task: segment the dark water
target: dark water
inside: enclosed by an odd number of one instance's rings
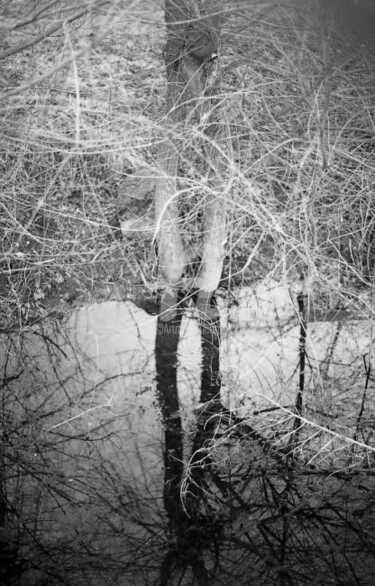
[[[170,321],[159,321],[131,303],[110,302],[79,309],[62,323],[48,323],[2,340],[1,544],[2,548],[2,584],[176,585],[279,584],[372,584],[375,575],[374,436],[373,380],[371,370],[372,325],[364,321],[306,323],[305,369],[301,378],[301,317],[296,300],[284,288],[274,285],[256,292],[242,291],[239,306],[229,311],[221,304],[203,316],[188,306]]]

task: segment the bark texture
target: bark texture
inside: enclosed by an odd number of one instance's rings
[[[210,117],[210,111],[204,96],[209,61],[212,55],[218,51],[221,19],[217,16],[210,17],[210,12],[218,13],[221,5],[210,0],[165,0],[166,44],[164,55],[167,75],[167,86],[165,128],[165,135],[159,146],[158,163],[161,171],[156,190],[155,203],[160,284],[166,288],[169,306],[176,296],[189,258],[184,246],[180,225],[179,212],[179,199],[177,191],[178,166],[181,149],[179,137],[187,123],[192,123],[193,117],[190,112],[198,113],[198,118],[203,116]],[[225,237],[225,208],[222,197],[212,189],[212,194],[205,203],[204,216],[204,229],[201,271],[196,286],[203,289],[207,294],[216,291],[221,275],[223,256],[223,244]],[[210,148],[206,156],[214,156],[217,150]],[[212,132],[213,125],[208,125]]]

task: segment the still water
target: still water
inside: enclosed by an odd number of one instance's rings
[[[2,490],[0,544],[4,553],[3,584],[188,585],[373,584],[375,579],[374,386],[371,370],[372,324],[365,320],[325,321],[304,324],[294,297],[283,287],[273,283],[255,291],[245,290],[238,294],[238,304],[230,309],[219,299],[218,308],[203,318],[190,305],[172,321],[161,321],[129,302],[112,301],[79,308],[62,321],[41,324],[19,334],[2,338]],[[301,370],[301,347],[306,360]]]

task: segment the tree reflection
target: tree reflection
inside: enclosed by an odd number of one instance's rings
[[[194,308],[201,332],[196,336],[201,346],[199,404],[194,411],[195,425],[186,427],[178,385],[178,346],[181,339],[181,325],[185,310],[182,301],[171,321],[158,321],[156,337],[157,406],[153,388],[144,386],[130,373],[151,370],[150,377],[155,375],[152,353],[156,325],[154,321],[149,348],[140,329],[149,318],[142,312],[133,326],[140,343],[131,350],[128,343],[99,371],[86,344],[73,339],[71,331],[57,323],[50,327],[39,326],[16,337],[2,338],[6,357],[2,364],[0,545],[2,549],[0,584],[21,586],[93,584],[122,586],[171,585],[300,585],[304,584],[371,585],[375,569],[374,479],[371,388],[373,383],[370,362],[365,359],[363,397],[358,403],[351,436],[338,433],[346,420],[331,418],[325,428],[309,410],[309,396],[299,376],[295,393],[303,393],[303,402],[234,411],[225,403],[220,374],[220,322],[216,306]],[[127,312],[128,338],[133,307]],[[160,413],[163,425],[163,443],[160,439]],[[102,349],[113,335],[110,327]],[[306,355],[305,380],[310,365]],[[307,322],[300,331],[306,335]]]
[[[306,441],[306,419],[302,400],[306,365],[306,341],[307,325],[303,300],[299,299],[301,315],[300,340],[300,373],[294,409],[286,419],[281,408],[240,418],[226,409],[221,402],[220,352],[220,319],[214,304],[207,312],[200,312],[200,327],[202,351],[200,406],[196,414],[196,423],[190,454],[183,453],[183,427],[180,416],[177,384],[178,340],[182,308],[170,324],[171,330],[159,323],[156,345],[158,391],[165,429],[165,450],[164,503],[168,519],[168,546],[162,562],[159,581],[160,585],[251,583],[270,585],[333,584],[370,584],[375,570],[374,543],[374,506],[372,472],[368,469],[335,470],[332,466],[319,466],[298,456],[298,450]]]
[[[220,320],[217,308],[213,305],[210,312],[201,312],[200,321],[202,352],[200,403],[204,406],[197,415],[196,429],[192,443],[193,447],[188,479],[184,479],[184,461],[188,455],[183,453],[183,431],[179,409],[177,378],[178,357],[177,352],[183,306],[178,310],[170,321],[166,322],[163,315],[159,316],[155,349],[158,392],[165,430],[164,461],[165,465],[164,488],[164,503],[168,518],[169,542],[161,567],[160,580],[161,585],[173,584],[177,580],[191,575],[192,582],[201,585],[208,584],[212,575],[212,559],[208,563],[205,554],[209,551],[209,557],[214,558],[214,567],[218,564],[221,526],[202,491],[206,483],[207,472],[209,468],[209,456],[206,462],[206,445],[211,441],[216,425],[212,417],[223,410],[220,401],[220,365],[219,360],[220,338]]]

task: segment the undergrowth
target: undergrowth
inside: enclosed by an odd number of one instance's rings
[[[363,41],[347,24],[318,19],[317,12],[287,7],[272,0],[229,3],[218,59],[211,62],[212,74],[201,103],[190,103],[186,124],[166,129],[163,10],[160,2],[99,0],[95,3],[40,2],[30,9],[20,0],[2,6],[0,140],[0,330],[3,335],[4,426],[7,430],[5,458],[26,479],[33,473],[49,515],[54,519],[55,511],[44,498],[46,488],[70,503],[73,477],[60,480],[54,439],[40,412],[69,424],[91,410],[69,395],[70,378],[57,377],[73,420],[48,405],[55,399],[48,376],[68,354],[52,338],[52,327],[43,332],[43,319],[50,314],[65,314],[73,305],[100,299],[131,299],[154,307],[158,289],[153,193],[158,172],[157,150],[166,133],[172,133],[180,154],[178,188],[181,205],[180,228],[191,258],[186,288],[200,267],[204,206],[212,195],[221,198],[227,213],[226,255],[220,291],[221,299],[245,307],[240,287],[266,287],[271,281],[302,290],[318,310],[349,309],[359,318],[366,318],[363,339],[372,338],[375,251],[374,210],[375,166],[373,156],[374,51],[367,36]],[[277,378],[275,401],[269,398],[266,375],[255,382],[264,393],[256,404],[251,386],[256,353],[245,339],[235,367],[220,390],[227,409],[208,420],[211,434],[194,453],[176,494],[184,501],[192,487],[207,499],[207,512],[226,522],[236,567],[238,543],[233,540],[233,525],[242,523],[244,559],[263,564],[258,575],[273,571],[251,531],[264,526],[265,509],[272,510],[267,521],[293,523],[291,553],[299,557],[300,512],[310,524],[312,510],[319,521],[319,532],[311,531],[311,552],[319,541],[340,542],[341,486],[353,479],[353,500],[357,499],[358,525],[353,524],[353,557],[366,554],[360,541],[363,516],[369,536],[374,527],[361,491],[371,494],[374,414],[369,396],[372,357],[364,354],[362,371],[356,360],[344,374],[328,376],[339,335],[338,328],[323,358],[314,354],[319,342],[306,350],[310,377],[304,388],[304,406],[297,412],[295,370],[289,379]],[[77,436],[89,450],[79,467],[83,486],[76,492],[78,508],[82,492],[89,511],[94,497],[99,499],[103,536],[114,532],[118,549],[111,572],[123,573],[123,527],[142,558],[144,550],[133,537],[133,487],[124,509],[122,476],[117,478],[93,440],[78,429]],[[77,364],[77,393],[84,388],[89,406],[101,382],[88,383],[83,365],[72,344],[71,365]],[[75,556],[76,535],[65,555],[80,567],[83,548]],[[46,345],[49,365],[34,351],[38,334]],[[86,478],[86,466],[94,451],[99,461],[95,476]],[[85,550],[88,572],[98,551],[90,533],[90,549]],[[293,324],[276,316],[279,340]],[[213,121],[226,139],[216,142],[206,125]],[[27,375],[29,386],[25,403],[17,382]],[[213,474],[207,484],[198,485],[203,468]],[[152,528],[156,559],[160,552],[159,533]],[[210,159],[209,152],[220,150],[220,168]],[[339,576],[343,552],[333,549]],[[239,349],[242,333],[231,315]],[[105,494],[113,480],[113,504]],[[160,513],[160,534],[166,530],[164,514]],[[235,498],[228,498],[230,481],[237,492]],[[112,415],[112,395],[103,406]],[[146,529],[142,511],[139,507],[139,526]],[[137,391],[128,377],[137,398],[150,388]],[[73,430],[62,441],[76,440]],[[196,116],[197,108],[211,116]],[[42,322],[30,333],[28,325]],[[19,403],[20,418],[12,412]],[[51,464],[45,465],[47,447]],[[95,432],[101,435],[102,419]],[[122,518],[116,530],[115,516]]]
[[[3,77],[1,127],[2,328],[21,325],[79,297],[119,294],[137,284],[151,295],[158,288],[152,237],[152,189],[136,198],[128,177],[142,169],[154,177],[156,149],[163,132],[164,69],[162,60],[163,32],[161,7],[157,2],[152,15],[119,2],[109,6],[104,2],[32,46],[21,49],[44,23],[74,14],[74,7],[60,9],[57,1],[54,14],[42,13],[21,26],[8,17],[0,63]],[[316,303],[330,307],[354,307],[356,311],[371,312],[374,261],[372,128],[373,58],[368,46],[348,45],[351,41],[327,25],[323,35],[319,21],[305,12],[275,10],[273,2],[243,10],[235,4],[225,25],[216,77],[205,98],[218,122],[228,126],[225,146],[212,144],[203,124],[194,124],[194,112],[178,137],[181,148],[180,188],[183,236],[192,251],[192,271],[199,263],[202,210],[210,189],[205,152],[216,147],[224,150],[221,197],[229,201],[226,258],[222,284],[225,289],[275,278],[288,283],[303,279]],[[145,217],[145,227],[121,233],[121,222],[138,216]]]

